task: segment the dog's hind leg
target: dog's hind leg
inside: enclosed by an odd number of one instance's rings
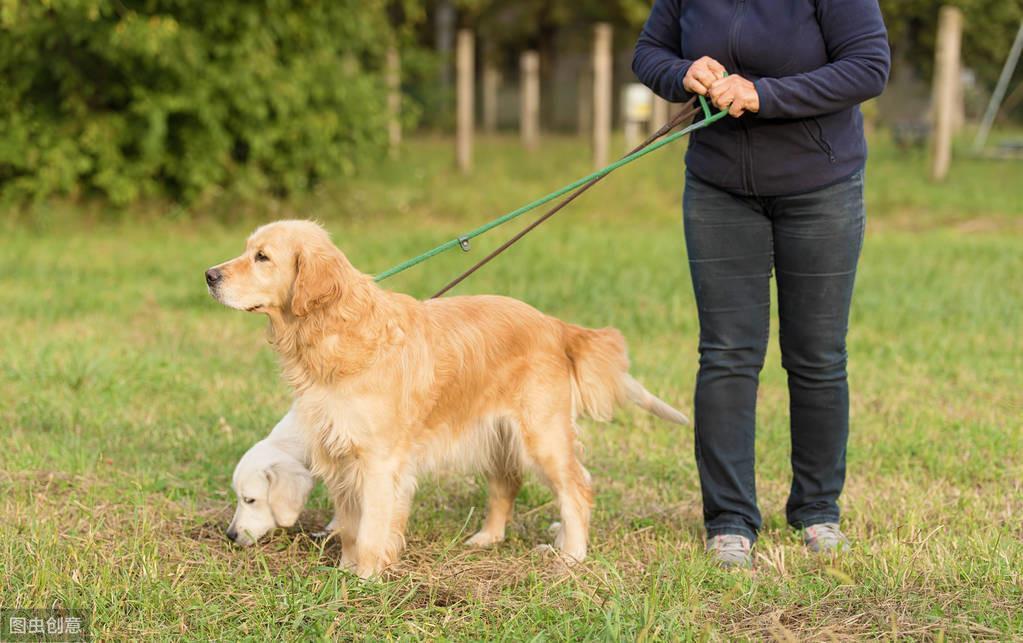
[[[554,544],[569,563],[581,561],[586,557],[592,498],[590,477],[575,455],[575,431],[570,414],[565,412],[552,415],[531,431],[524,426],[523,442],[529,457],[556,495],[561,518],[561,525]]]
[[[497,435],[490,450],[489,461],[485,463],[488,479],[488,507],[483,527],[464,544],[471,546],[485,547],[504,540],[506,525],[513,510],[514,501],[522,482],[521,459],[519,453],[520,448],[518,440],[513,436],[508,426],[502,426],[497,429]]]

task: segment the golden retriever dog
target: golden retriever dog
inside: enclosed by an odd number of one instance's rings
[[[269,340],[281,358],[284,375],[294,390],[294,409],[299,425],[309,432],[311,470],[325,482],[333,501],[344,566],[366,579],[396,561],[405,543],[404,534],[418,475],[447,463],[483,472],[488,478],[488,509],[481,529],[466,544],[485,547],[502,540],[525,469],[536,471],[555,493],[561,518],[554,544],[567,562],[581,561],[586,556],[592,497],[590,477],[576,456],[576,418],[582,415],[608,421],[617,405],[630,401],[670,422],[688,423],[686,416],[652,395],[629,375],[625,340],[616,328],[593,330],[563,322],[514,299],[497,296],[460,296],[422,301],[380,288],[370,276],[357,271],[317,223],[295,220],[266,224],[250,235],[243,255],[207,270],[206,279],[212,297],[231,308],[268,315]]]

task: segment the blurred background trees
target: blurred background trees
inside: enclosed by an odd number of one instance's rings
[[[0,50],[0,184],[7,195],[37,197],[55,194],[99,194],[118,204],[154,194],[189,201],[212,189],[230,188],[246,194],[300,192],[322,179],[352,172],[360,156],[377,153],[384,143],[382,66],[386,47],[403,36],[391,22],[395,7],[380,0],[205,2],[194,0],[61,0],[7,2],[3,4]],[[420,21],[419,8],[409,2],[408,18]]]
[[[985,85],[993,87],[1023,16],[1023,2],[996,0],[952,0],[944,3],[931,0],[879,0],[885,17],[894,54],[909,64],[910,68],[924,78],[929,78],[933,69],[935,38],[939,6],[945,4],[959,7],[963,12],[965,25],[962,52],[964,65],[973,70]]]
[[[650,0],[263,0],[258,2],[179,0],[0,0],[0,194],[5,202],[43,199],[50,196],[99,197],[121,205],[152,196],[188,203],[225,190],[243,196],[295,194],[356,171],[361,161],[382,155],[387,146],[385,62],[388,47],[401,50],[403,127],[449,128],[452,110],[450,62],[454,29],[468,26],[477,34],[477,58],[505,72],[506,84],[513,84],[521,51],[539,50],[545,85],[561,93],[546,95],[542,108],[545,128],[568,130],[579,113],[574,103],[586,94],[584,82],[593,23],[608,22],[615,25],[616,83],[630,80],[629,59],[634,40],[649,10]],[[989,93],[1023,15],[1023,3],[998,0],[953,0],[965,14],[963,61],[976,74],[978,94]],[[892,82],[905,75],[927,83],[931,73],[938,3],[928,0],[881,0],[898,62]]]

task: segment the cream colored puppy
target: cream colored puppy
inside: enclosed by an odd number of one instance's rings
[[[629,375],[625,339],[615,328],[589,329],[561,321],[512,298],[492,296],[452,297],[423,301],[378,287],[370,276],[357,271],[319,225],[308,221],[281,221],[261,227],[249,238],[243,255],[206,271],[210,295],[229,307],[268,315],[271,343],[281,357],[284,375],[295,391],[294,412],[310,443],[312,472],[324,480],[332,496],[342,549],[342,564],[366,578],[395,562],[405,543],[404,534],[418,475],[446,464],[485,473],[489,483],[489,504],[484,525],[468,542],[481,547],[501,541],[525,470],[534,470],[556,495],[561,519],[554,543],[566,561],[581,561],[586,555],[592,499],[590,477],[577,457],[576,419],[581,415],[608,421],[616,407],[629,401],[670,422],[687,423],[685,416],[654,396]]]
[[[237,497],[236,512],[227,530],[227,536],[239,546],[251,546],[268,532],[278,527],[290,527],[296,522],[314,485],[313,477],[309,470],[309,447],[307,435],[298,424],[295,410],[290,410],[273,429],[268,436],[251,447],[239,461],[234,472],[232,485]],[[327,529],[332,530],[333,523]]]

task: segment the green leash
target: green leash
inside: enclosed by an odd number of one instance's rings
[[[679,139],[697,130],[708,126],[727,115],[728,110],[724,109],[716,113],[712,113],[704,96],[699,96],[699,101],[704,115],[703,119],[640,150],[628,155],[609,165],[519,208],[501,216],[481,226],[376,275],[374,281],[379,282],[427,260],[452,248],[459,247],[465,251],[469,251],[469,241],[493,229],[534,209],[611,172]]]

